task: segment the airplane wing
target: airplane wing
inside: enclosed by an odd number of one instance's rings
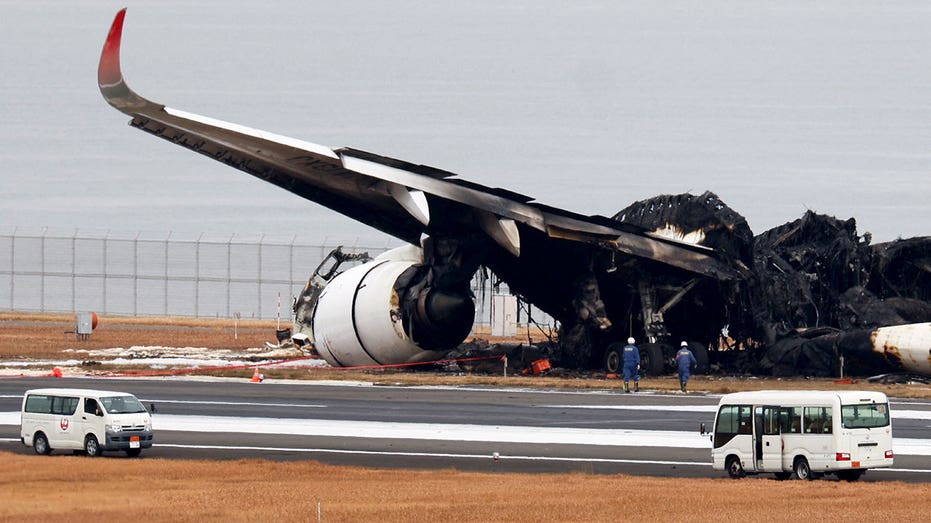
[[[99,89],[108,103],[132,118],[130,125],[248,173],[416,246],[424,234],[486,234],[506,254],[521,260],[529,241],[545,241],[548,246],[584,244],[660,263],[700,275],[723,280],[742,279],[745,274],[739,266],[720,259],[712,248],[668,239],[641,228],[598,216],[587,216],[535,203],[532,198],[502,189],[487,187],[456,178],[453,173],[350,148],[331,148],[167,107],[142,97],[128,87],[121,71],[120,48],[126,9],[117,13],[103,49],[98,70]],[[530,259],[526,263],[542,263],[546,260]]]

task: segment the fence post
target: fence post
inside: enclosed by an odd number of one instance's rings
[[[194,280],[195,286],[194,293],[195,291],[195,310],[194,317],[200,317],[199,308],[200,273],[200,249],[203,232],[198,237],[195,248],[195,276]]]
[[[258,264],[256,281],[257,279],[257,294],[258,314],[258,318],[262,319],[262,259],[264,240],[265,234],[263,233],[259,239],[258,248]]]
[[[103,313],[107,314],[107,296],[108,266],[107,261],[109,238],[110,230],[108,229],[104,237],[102,244],[102,268],[101,272],[102,276],[102,298],[103,306],[102,304]]]
[[[134,317],[138,315],[138,282],[139,278],[138,269],[138,250],[139,232],[137,232],[133,242],[133,315]]]
[[[169,265],[168,261],[169,241],[172,233],[170,230],[164,242],[164,283],[163,287],[164,289],[163,294],[164,316],[168,316],[168,299]]]
[[[75,228],[72,236],[71,247],[71,308],[72,312],[76,312],[76,240],[79,228]]]

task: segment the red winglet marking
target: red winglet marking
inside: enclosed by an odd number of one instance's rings
[[[111,27],[101,55],[98,71],[98,82],[100,87],[108,86],[112,86],[118,83],[122,80],[122,75],[120,65],[120,51],[122,31],[126,8],[122,8],[116,15]]]

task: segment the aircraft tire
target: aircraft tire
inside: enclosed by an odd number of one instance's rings
[[[709,356],[707,348],[703,345],[697,342],[688,342],[688,348],[693,354],[697,362],[697,365],[694,371],[696,374],[700,373],[702,374],[707,373],[709,366]]]
[[[664,374],[665,360],[663,346],[658,343],[648,343],[640,345],[641,361],[641,370],[644,375],[650,375],[655,376]]]
[[[608,345],[608,346],[605,352],[604,367],[607,373],[612,373],[616,374],[622,372],[623,366],[623,344],[619,342],[615,342]]]

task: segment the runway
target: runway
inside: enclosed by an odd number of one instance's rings
[[[326,382],[281,382],[247,383],[240,379],[79,379],[20,378],[0,380],[0,450],[21,453],[33,452],[19,442],[19,410],[24,390],[43,387],[75,387],[125,391],[133,393],[154,410],[155,447],[144,452],[143,457],[186,458],[221,460],[257,458],[276,460],[312,460],[341,465],[419,469],[452,468],[469,471],[626,474],[674,477],[726,478],[726,473],[710,469],[710,438],[699,433],[701,424],[711,428],[718,397],[697,394],[681,395],[507,388],[374,386],[366,383]],[[892,399],[895,468],[869,471],[862,480],[931,481],[931,403]]]

